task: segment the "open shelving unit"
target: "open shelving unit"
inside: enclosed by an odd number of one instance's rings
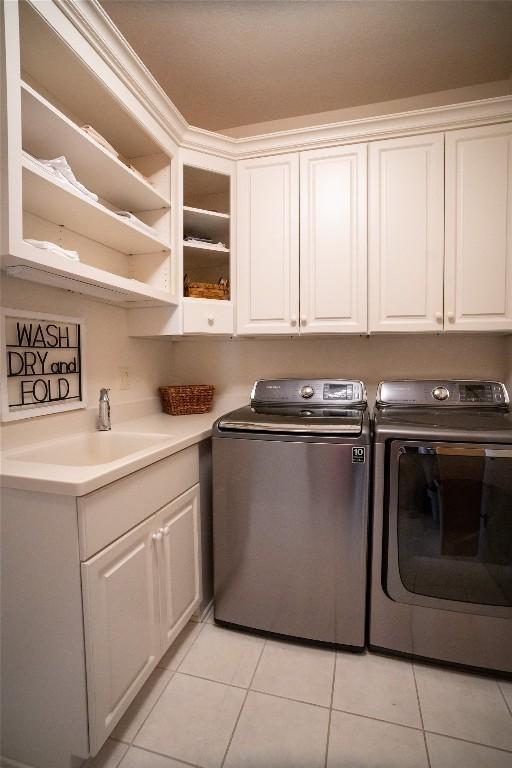
[[[100,203],[91,199],[49,175],[26,154],[23,159],[23,198],[25,211],[118,251],[128,254],[141,254],[152,253],[158,250],[165,252],[169,250],[169,244],[165,244],[157,237],[139,228],[124,217],[120,217]]]
[[[184,272],[190,281],[215,283],[222,279],[229,283],[230,271],[230,176],[202,168],[185,165],[183,169],[183,254]],[[186,237],[206,238],[213,242],[205,242],[190,240]],[[203,298],[196,301],[205,301]]]
[[[9,253],[2,256],[2,265],[12,275],[131,306],[176,305],[180,299],[176,281],[176,265],[171,246],[172,209],[171,204],[173,152],[151,132],[144,107],[121,100],[113,82],[104,82],[31,3],[21,2],[19,7],[20,63],[16,78],[9,77],[9,89],[20,89],[12,102],[19,105],[19,123],[12,123],[19,132],[19,179],[21,219],[18,238],[10,238]],[[61,157],[65,157],[77,180],[99,198],[95,201],[50,172],[36,161]],[[49,241],[80,254],[78,262],[33,246],[26,239]],[[112,148],[108,148],[83,129],[91,125]],[[116,211],[129,211],[136,219],[119,216]]]
[[[32,155],[46,159],[64,155],[79,178],[86,187],[93,187],[100,198],[107,200],[120,209],[143,211],[170,208],[170,197],[162,194],[149,182],[97,142],[40,94],[30,86],[22,81],[21,86],[21,101],[24,118],[22,127],[23,135],[23,145],[28,148]]]

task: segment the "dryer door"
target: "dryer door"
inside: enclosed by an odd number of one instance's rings
[[[393,441],[389,455],[388,536],[387,569],[384,577],[388,594],[395,601],[436,608],[505,617],[512,616],[512,446],[441,442]]]

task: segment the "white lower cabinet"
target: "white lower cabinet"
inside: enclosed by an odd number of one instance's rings
[[[82,565],[89,717],[89,729],[92,752],[99,748],[156,665],[160,651],[157,560],[155,556],[156,542],[152,537],[156,531],[154,516]]]
[[[151,672],[199,603],[201,595],[200,578],[199,488],[197,484],[90,559],[82,564],[82,574],[89,716],[89,729],[92,755],[97,752]]]
[[[157,542],[159,562],[160,596],[160,639],[162,651],[167,649],[181,629],[191,612],[199,604],[201,578],[199,522],[199,486],[196,486],[162,509],[158,514],[158,520],[163,538]]]

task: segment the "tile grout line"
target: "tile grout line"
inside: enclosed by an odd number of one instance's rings
[[[428,730],[424,732],[431,735],[439,736],[469,744],[482,747],[501,752],[505,754],[512,754],[512,749],[509,749],[486,743],[478,742],[445,733],[434,731]]]
[[[168,759],[166,760],[177,761],[191,768],[206,768],[198,764],[195,764],[183,759],[183,758],[174,757],[168,754],[151,749],[147,747],[143,747],[136,745],[131,745],[130,749],[131,748],[150,754],[159,756]],[[129,749],[123,757],[122,760],[127,756]],[[119,763],[117,767],[119,768]]]
[[[166,667],[158,667],[158,664],[156,668],[169,671],[171,674],[168,681],[157,698],[140,725],[137,729],[131,741],[121,743],[128,743],[131,747],[134,741],[137,737],[149,717],[174,678],[177,670],[171,670]],[[191,643],[182,660],[182,662],[204,629],[204,625],[197,634],[197,635]]]
[[[193,647],[200,637],[207,626],[207,622],[199,622],[202,625],[197,635],[192,641],[186,650],[175,671],[175,673],[179,671],[181,666],[191,651]]]
[[[230,683],[217,679],[204,677],[199,675],[176,670],[176,673],[182,675],[191,677],[203,680],[207,682],[211,682],[240,690],[251,690],[253,692],[258,693],[275,698],[281,699],[288,701],[304,704],[325,710],[329,710],[330,709],[329,705],[323,705],[302,699],[298,699],[283,695],[252,687],[249,689],[247,687]],[[354,714],[358,715],[358,713],[349,713]],[[413,726],[405,726],[409,728]]]
[[[261,693],[263,695],[283,700],[304,704],[324,710],[329,709],[349,715],[408,729],[427,734],[437,735],[470,744],[500,751],[506,754],[511,754],[512,750],[491,744],[474,741],[446,733],[429,730],[419,727],[380,718],[348,710],[335,707],[328,708],[327,706],[321,705],[307,701],[292,698],[252,688],[246,688],[221,681],[202,677],[175,670],[173,673],[173,677],[177,674],[203,680],[207,682],[211,682],[240,690],[245,690],[246,694],[242,708],[242,710],[249,692]],[[138,745],[127,742],[121,742],[121,740],[110,737],[112,740],[133,746],[148,751],[152,751]],[[250,684],[251,686],[260,662],[266,642],[265,641]],[[238,717],[235,729],[238,722]]]
[[[496,680],[497,685],[500,692],[504,701],[506,707],[508,711],[512,718],[512,710],[504,693],[499,680]]]
[[[224,768],[228,753],[230,748],[244,708],[254,679],[257,671],[267,643],[266,638],[263,642],[261,650],[247,689],[239,712],[237,717],[230,737],[222,760],[219,768]]]
[[[204,630],[208,622],[193,622],[191,623],[202,625],[197,635],[192,641],[186,649],[184,654],[178,665],[172,672],[177,672],[192,648],[195,643]],[[160,667],[157,663],[157,667],[164,669],[171,669],[168,667]],[[171,643],[171,645],[168,650],[173,647]],[[167,652],[163,655],[166,655],[168,651]]]
[[[331,726],[333,706],[334,692],[335,683],[336,679],[337,661],[337,653],[335,650],[334,655],[334,661],[333,678],[332,682],[329,712],[328,721],[327,736],[325,752],[324,768],[327,768]]]
[[[424,743],[426,752],[427,762],[428,768],[431,768],[431,763],[429,749],[425,729],[421,703],[417,681],[416,676],[414,663],[411,663],[412,673],[414,682],[418,705],[423,736]]]
[[[122,742],[113,739],[109,736],[102,747],[100,751],[93,757],[89,757],[83,764],[82,768],[93,768],[94,762],[105,746],[111,741],[117,744],[123,744],[126,748],[123,754],[119,759],[111,768],[119,768],[119,767],[126,756],[130,747],[127,742]],[[0,759],[0,768],[5,764]]]

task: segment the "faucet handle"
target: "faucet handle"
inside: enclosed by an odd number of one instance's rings
[[[110,392],[110,388],[100,388],[100,400],[108,400],[108,393]]]

